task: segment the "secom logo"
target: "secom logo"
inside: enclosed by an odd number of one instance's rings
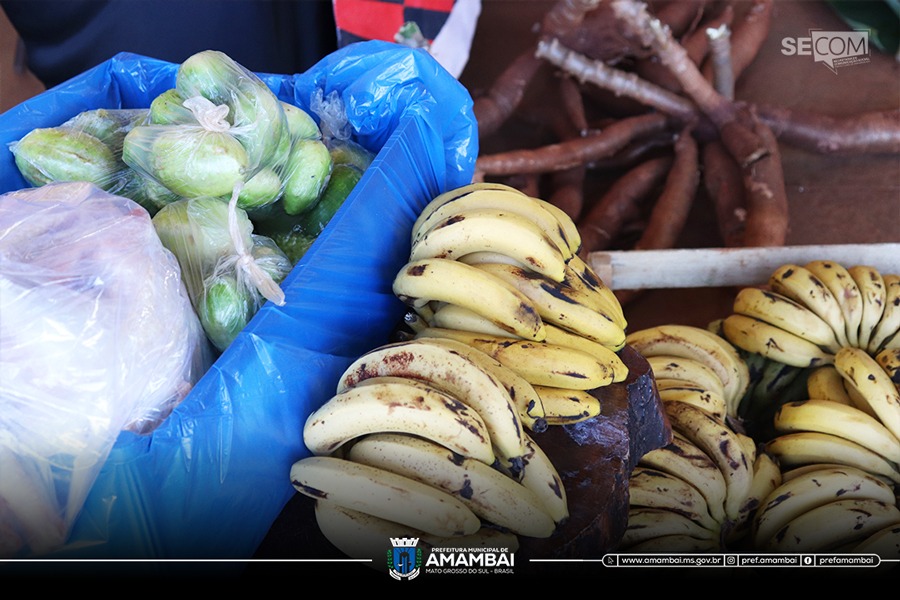
[[[782,39],[782,54],[789,56],[812,56],[815,62],[823,63],[836,75],[838,67],[865,63],[869,63],[869,32],[865,30],[843,31],[832,31],[810,30],[810,37],[796,38],[787,37]]]

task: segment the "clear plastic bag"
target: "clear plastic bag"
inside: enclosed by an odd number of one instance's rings
[[[184,198],[216,197],[228,200],[235,189],[240,188],[237,207],[248,210],[260,209],[281,200],[292,215],[301,212],[316,202],[328,180],[331,168],[330,156],[320,140],[314,124],[298,107],[288,105],[279,99],[260,78],[223,53],[209,49],[191,56],[178,66],[175,86],[153,99],[147,123],[130,131],[124,141],[122,157],[125,163],[145,176]]]
[[[36,187],[52,183],[80,181],[92,183],[106,191],[132,199],[153,214],[162,206],[178,199],[178,195],[124,163],[121,158],[124,138],[134,127],[146,125],[149,118],[149,109],[99,108],[82,111],[59,125],[33,129],[20,139],[9,144],[16,166],[29,185]]]
[[[116,439],[123,430],[142,435],[153,431],[188,394],[211,363],[212,354],[188,299],[175,258],[160,243],[147,212],[131,200],[105,192],[92,183],[52,183],[0,195],[0,439],[0,552],[7,554],[43,554],[62,545]]]
[[[152,221],[163,245],[172,252],[178,261],[189,298],[197,313],[206,335],[219,351],[224,351],[268,299],[281,307],[285,302],[284,292],[279,285],[290,272],[292,263],[270,238],[253,234],[253,224],[245,211],[237,207],[237,190],[229,202],[207,197],[180,200],[165,207],[154,216]]]

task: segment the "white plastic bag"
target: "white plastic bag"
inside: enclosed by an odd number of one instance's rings
[[[147,211],[131,200],[105,192],[92,183],[57,183],[0,195],[0,554],[43,554],[63,544],[93,482],[121,431],[147,433],[160,424],[210,365],[212,354],[186,293],[175,258],[160,242]]]

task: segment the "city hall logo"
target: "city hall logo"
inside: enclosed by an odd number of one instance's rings
[[[422,550],[417,547],[419,540],[418,538],[390,538],[393,548],[388,551],[387,565],[389,570],[389,574],[394,578],[399,580],[406,579],[412,580],[419,575],[422,559]]]
[[[839,31],[832,31],[810,30],[809,37],[796,38],[788,37],[782,39],[782,54],[786,56],[812,56],[815,63],[821,62],[836,75],[838,67],[862,64],[870,62],[869,43],[869,30]]]

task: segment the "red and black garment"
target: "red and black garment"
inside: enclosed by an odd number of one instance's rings
[[[395,41],[394,37],[404,23],[415,22],[427,40],[431,43],[444,25],[456,0],[333,0],[339,48],[358,41],[373,40]]]

